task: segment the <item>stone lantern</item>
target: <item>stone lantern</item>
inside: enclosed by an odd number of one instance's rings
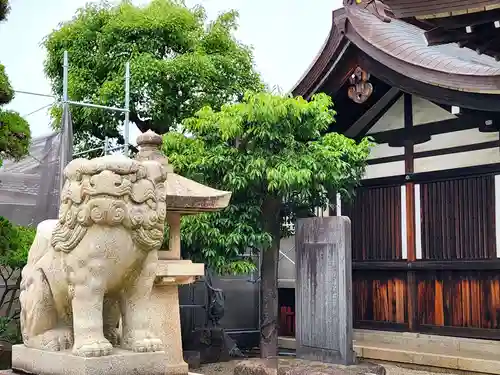
[[[220,210],[228,206],[231,193],[214,189],[176,174],[168,163],[168,158],[161,153],[162,137],[151,131],[147,131],[137,138],[139,150],[136,160],[156,160],[166,166],[168,172],[167,183],[167,220],[169,227],[169,248],[159,251],[159,260],[156,280],[152,296],[152,302],[153,313],[157,318],[151,322],[152,330],[159,335],[165,346],[165,350],[167,366],[167,374],[188,374],[188,366],[183,359],[180,320],[180,312],[178,286],[193,283],[196,278],[204,275],[204,265],[181,259],[180,238],[180,232],[181,216]]]

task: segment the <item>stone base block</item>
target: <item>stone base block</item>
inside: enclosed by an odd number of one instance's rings
[[[0,375],[23,375],[18,372],[15,372],[11,369],[7,370],[0,370]],[[188,374],[186,375],[203,375],[201,374],[191,372],[187,372],[189,373],[178,373],[182,375]]]
[[[256,359],[246,360],[237,364],[234,371],[234,375],[325,375],[386,375],[385,367],[379,365],[368,363],[362,363],[350,366],[338,365],[307,361],[293,358],[280,358],[279,360],[273,359],[266,360]]]
[[[184,362],[177,364],[169,364],[167,358],[165,367],[166,369],[164,375],[184,375],[188,374],[188,364]]]
[[[341,354],[339,350],[333,350],[316,348],[312,348],[304,346],[299,346],[296,351],[297,358],[310,361],[324,362],[334,364],[348,365],[352,365],[356,364],[356,353],[352,349],[352,345],[348,350],[348,352],[344,355]]]
[[[17,345],[12,347],[12,367],[14,371],[20,371],[27,374],[44,375],[165,375],[168,371],[164,352],[144,353],[136,353],[120,349],[114,349],[112,355],[101,357],[89,358],[74,356],[71,351],[55,352],[49,352],[25,347],[24,345]]]

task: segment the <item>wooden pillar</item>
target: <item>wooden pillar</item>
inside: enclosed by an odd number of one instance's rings
[[[407,262],[411,263],[416,260],[415,234],[415,185],[410,176],[414,173],[414,142],[412,138],[413,116],[412,95],[404,93],[404,118],[405,140],[405,171],[406,179],[405,188],[406,192],[405,196],[406,214],[406,237],[402,241],[406,241],[407,255]],[[417,282],[416,271],[408,271],[407,276],[408,312],[409,331],[417,331],[417,312],[418,307]]]

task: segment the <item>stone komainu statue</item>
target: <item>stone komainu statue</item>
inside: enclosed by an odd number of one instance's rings
[[[149,300],[155,276],[157,263],[157,251],[162,245],[166,212],[166,171],[160,163],[153,161],[136,161],[120,156],[107,156],[90,160],[76,158],[65,169],[66,182],[62,191],[59,219],[43,221],[38,227],[34,242],[29,252],[27,266],[23,269],[20,298],[21,308],[21,326],[24,344],[29,347],[43,350],[58,351],[73,348],[73,353],[80,356],[101,356],[110,354],[114,346],[120,345],[124,349],[142,352],[162,350],[162,343],[148,330],[149,312]],[[118,332],[120,317],[122,331]]]

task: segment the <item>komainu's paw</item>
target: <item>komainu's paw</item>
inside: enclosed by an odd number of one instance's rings
[[[124,349],[131,350],[135,352],[154,352],[163,350],[163,344],[161,340],[157,338],[153,335],[146,331],[139,330],[130,335],[127,335],[123,341],[122,339],[122,346]]]
[[[63,351],[67,349],[70,349],[73,343],[73,337],[71,329],[61,328],[57,329],[50,330],[42,334],[27,340],[27,346],[35,348],[42,350],[51,351]]]
[[[161,351],[162,349],[162,341],[158,339],[154,338],[147,338],[140,340],[136,340],[136,341],[132,343],[132,350],[135,352],[152,352]]]
[[[121,337],[120,332],[118,329],[114,328],[109,328],[111,329],[106,329],[104,333],[106,339],[115,347],[121,346],[120,345],[121,341]]]
[[[110,355],[112,351],[113,347],[111,343],[104,339],[99,340],[89,340],[79,343],[75,343],[73,350],[73,354],[83,357],[98,357]]]

